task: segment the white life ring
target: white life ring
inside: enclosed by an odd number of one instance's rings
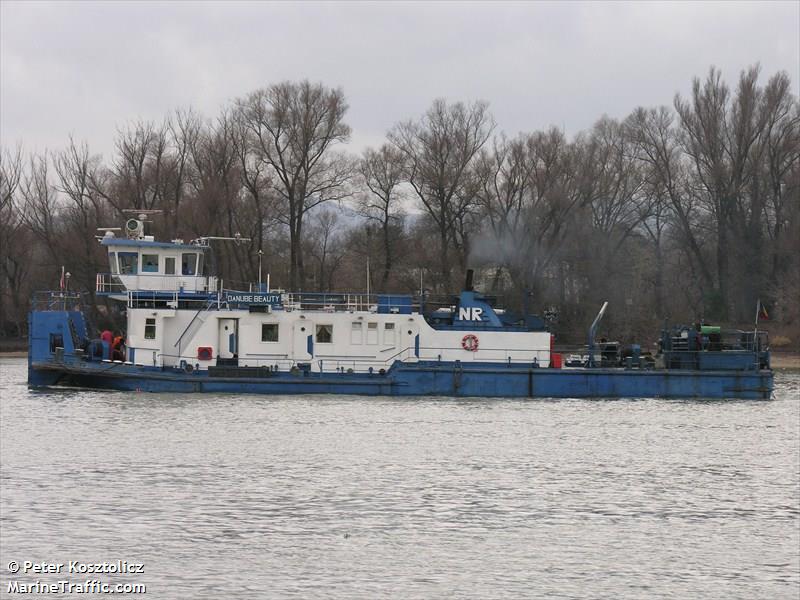
[[[476,335],[472,334],[466,334],[462,339],[462,348],[467,351],[476,352],[479,347],[479,341]]]

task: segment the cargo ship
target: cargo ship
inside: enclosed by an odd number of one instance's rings
[[[65,387],[148,392],[279,394],[350,394],[380,396],[438,396],[553,398],[714,398],[769,399],[774,385],[766,331],[727,331],[707,326],[670,327],[662,330],[654,358],[634,344],[627,347],[594,339],[605,305],[587,331],[586,354],[565,364],[544,319],[532,314],[518,314],[498,307],[494,299],[475,290],[470,270],[463,290],[444,304],[432,305],[424,295],[290,292],[270,289],[269,280],[248,285],[246,290],[226,289],[220,279],[208,273],[212,238],[160,242],[145,233],[145,214],[125,222],[124,236],[109,228],[98,240],[108,252],[109,272],[97,274],[95,295],[117,302],[127,322],[123,333],[100,332],[90,324],[85,294],[69,291],[62,283],[57,290],[35,293],[29,315],[28,383],[33,387]]]

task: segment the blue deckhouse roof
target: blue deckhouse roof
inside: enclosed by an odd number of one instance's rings
[[[142,240],[118,238],[103,238],[100,243],[105,246],[123,246],[134,247],[157,248],[167,248],[181,250],[206,250],[208,246],[197,245],[193,244],[182,244],[167,242],[161,242]]]

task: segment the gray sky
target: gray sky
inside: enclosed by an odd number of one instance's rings
[[[674,92],[688,92],[692,76],[704,76],[711,64],[719,66],[732,86],[742,68],[760,61],[764,80],[777,70],[787,70],[797,94],[800,66],[800,2],[674,3],[546,3],[363,3],[25,2],[1,1],[0,6],[0,144],[23,143],[27,150],[60,149],[70,134],[89,143],[92,152],[110,155],[116,128],[139,118],[159,121],[175,108],[191,106],[212,118],[226,102],[269,83],[306,78],[343,88],[351,106],[347,119],[353,130],[352,151],[380,143],[385,133],[396,121],[420,115],[436,96],[456,100],[488,99],[499,129],[512,135],[557,124],[571,134],[590,126],[603,113],[622,118],[638,105],[671,104]]]

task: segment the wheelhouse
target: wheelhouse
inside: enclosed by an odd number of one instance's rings
[[[105,235],[101,241],[108,251],[109,272],[98,274],[96,291],[101,294],[114,296],[121,295],[133,290],[140,291],[152,291],[187,294],[204,294],[216,292],[218,288],[217,278],[207,273],[210,249],[208,245],[198,244],[186,244],[179,240],[171,242],[154,242],[150,235],[142,239],[119,239],[110,232]]]

